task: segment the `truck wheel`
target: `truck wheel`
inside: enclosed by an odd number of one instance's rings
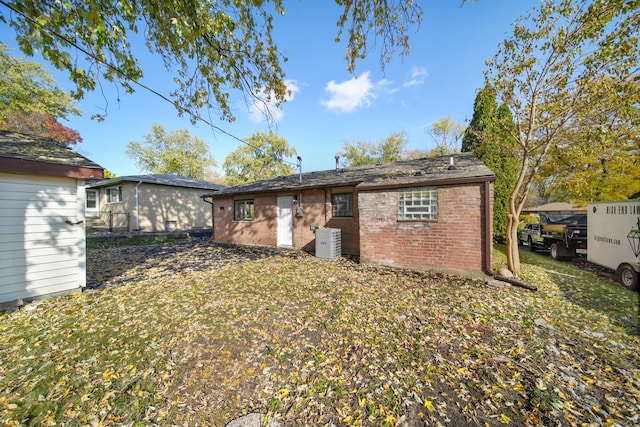
[[[550,257],[555,260],[561,260],[564,258],[559,255],[559,250],[558,245],[559,244],[555,243],[550,246]]]
[[[528,249],[530,252],[534,252],[536,251],[534,245],[533,241],[531,237],[529,237],[528,240]]]
[[[627,265],[622,265],[619,270],[619,275],[620,281],[624,287],[630,290],[638,290],[638,280],[639,282],[638,274],[631,266]]]

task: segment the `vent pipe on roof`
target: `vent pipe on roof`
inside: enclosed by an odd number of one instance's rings
[[[302,184],[302,158],[299,156],[297,156],[299,173],[299,183]]]
[[[341,156],[337,155],[335,157],[335,166],[337,172],[339,169],[339,161],[340,157]]]
[[[456,168],[455,164],[454,163],[454,159],[452,155],[450,158],[450,160],[448,170],[455,170]]]

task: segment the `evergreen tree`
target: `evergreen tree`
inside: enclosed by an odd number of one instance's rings
[[[482,160],[496,175],[496,180],[494,186],[494,208],[493,229],[494,241],[504,243],[506,238],[508,206],[508,198],[517,178],[517,168],[519,160],[514,149],[515,142],[506,129],[513,129],[513,118],[508,108],[503,104],[498,107],[495,90],[489,85],[487,85],[477,93],[474,105],[474,113],[469,126],[465,131],[462,141],[462,152],[470,152]]]

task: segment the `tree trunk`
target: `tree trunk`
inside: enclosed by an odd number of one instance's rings
[[[517,237],[519,219],[517,213],[510,209],[507,219],[506,242],[507,268],[517,276],[520,274],[520,262],[518,244],[518,235]]]

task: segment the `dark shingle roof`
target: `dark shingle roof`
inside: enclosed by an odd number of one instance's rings
[[[0,131],[0,157],[4,158],[39,162],[70,167],[74,167],[103,170],[101,166],[76,152],[72,149],[52,139],[27,135],[9,131]]]
[[[151,174],[147,175],[138,175],[124,176],[98,181],[87,186],[90,188],[102,187],[115,185],[122,182],[141,182],[151,184],[200,189],[217,191],[226,188],[224,185],[217,184],[209,182],[172,174]]]
[[[424,185],[491,180],[495,179],[494,173],[478,159],[469,153],[456,154],[458,155],[425,158],[374,165],[303,173],[300,181],[300,174],[295,174],[276,178],[260,180],[238,186],[228,187],[216,193],[209,194],[204,196],[218,196],[267,192],[275,192],[352,185],[361,190],[383,187]],[[451,157],[454,159],[455,169],[449,169]]]

